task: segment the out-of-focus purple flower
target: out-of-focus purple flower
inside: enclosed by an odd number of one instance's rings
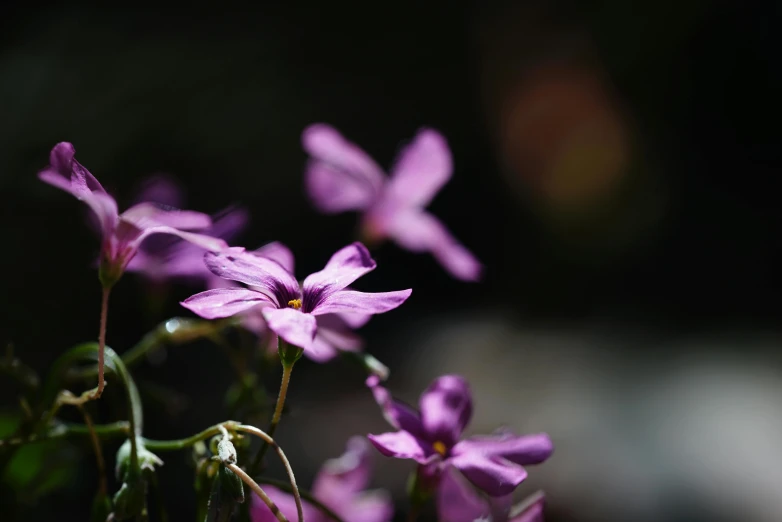
[[[352,282],[375,268],[376,264],[362,243],[353,243],[335,253],[323,269],[308,276],[300,285],[292,273],[276,260],[256,255],[241,248],[228,248],[218,253],[208,252],[204,257],[207,267],[215,274],[225,279],[245,284],[248,288],[237,287],[212,289],[192,296],[181,304],[202,317],[209,319],[229,317],[261,305],[263,316],[269,329],[291,345],[316,353],[319,349],[316,339],[319,327],[317,317],[329,314],[348,314],[371,315],[387,312],[399,306],[410,296],[411,290],[377,293],[367,293],[346,289]]]
[[[380,452],[387,456],[414,460],[425,468],[428,473],[436,476],[449,467],[457,468],[474,485],[494,497],[508,495],[528,476],[523,465],[538,464],[547,459],[553,452],[553,444],[547,434],[541,434],[518,436],[503,430],[487,436],[476,436],[459,440],[472,415],[472,400],[468,383],[461,376],[447,375],[438,378],[424,391],[419,400],[419,412],[400,402],[393,399],[388,391],[380,385],[377,376],[368,377],[367,382],[387,421],[399,431],[369,436],[370,440]]]
[[[402,247],[415,252],[429,251],[453,277],[468,281],[476,281],[481,277],[482,265],[469,251],[454,238],[442,223],[423,209],[450,178],[452,173],[452,157],[446,141],[442,135],[432,129],[421,129],[410,144],[401,151],[388,178],[372,158],[357,146],[344,138],[336,129],[324,124],[314,124],[303,131],[302,140],[304,148],[311,157],[307,167],[305,182],[308,193],[317,208],[324,213],[336,213],[352,210],[363,212],[362,228],[364,235],[371,239],[392,239]]]
[[[326,362],[332,359],[341,351],[359,352],[363,347],[363,340],[352,331],[361,327],[372,317],[368,314],[342,313],[316,315],[317,330],[311,349],[305,351],[304,355],[317,362]],[[268,351],[277,352],[277,336],[269,329],[263,316],[263,303],[240,313],[242,326],[262,338],[267,337]],[[267,258],[277,262],[291,274],[295,273],[295,263],[293,254],[286,246],[278,242],[273,242],[247,253],[255,256]],[[214,284],[213,288],[242,288],[238,283],[214,276],[219,284]]]
[[[102,238],[100,256],[100,275],[104,286],[111,286],[119,279],[145,239],[154,234],[167,234],[177,236],[206,250],[217,251],[228,247],[222,239],[185,231],[207,228],[212,224],[209,216],[199,212],[162,209],[150,203],[140,203],[119,214],[116,202],[104,189],[95,177],[74,158],[75,150],[72,144],[64,142],[57,145],[51,150],[49,167],[39,173],[39,179],[71,194],[88,205],[94,215]]]
[[[126,271],[136,272],[154,283],[159,283],[169,279],[178,279],[196,284],[203,284],[208,288],[216,288],[222,280],[206,268],[203,259],[204,247],[176,238],[152,238],[143,244],[135,256],[126,267]],[[183,197],[181,188],[169,178],[164,176],[157,176],[148,180],[137,200],[142,203],[147,202],[156,204],[163,207],[177,207],[182,205]],[[201,234],[218,238],[228,241],[235,239],[247,224],[249,217],[247,211],[241,208],[227,208],[217,214],[213,219],[212,225],[199,231]]]
[[[348,442],[346,451],[341,457],[327,461],[316,476],[312,491],[313,496],[345,522],[389,522],[393,516],[393,507],[390,496],[384,490],[375,490],[365,491],[371,476],[371,466],[368,443],[361,437],[353,437]],[[292,496],[272,486],[264,486],[264,490],[291,522],[297,520],[295,503]],[[252,522],[276,522],[276,518],[264,503],[253,497],[250,514]],[[311,504],[304,502],[304,518],[309,522],[326,522],[330,520],[328,516]]]
[[[440,520],[450,522],[474,522],[478,521],[495,522],[543,522],[543,514],[544,496],[540,493],[534,494],[513,507],[511,494],[499,497],[485,497],[478,494],[472,486],[450,468],[443,473],[437,492],[437,507]]]

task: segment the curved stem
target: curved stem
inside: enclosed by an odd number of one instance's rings
[[[232,429],[233,427],[232,423],[228,422],[210,427],[195,435],[183,439],[167,441],[163,441],[147,439],[143,439],[145,446],[152,451],[177,451],[194,445],[199,442],[219,434],[221,426],[226,426]]]
[[[121,358],[110,348],[105,348],[105,352],[113,367],[112,368],[123,383],[126,390],[128,405],[130,411],[129,426],[130,433],[129,438],[131,450],[130,455],[130,461],[131,469],[138,469],[138,444],[143,428],[143,413],[142,404],[139,392],[134,381],[127,370]]]
[[[74,435],[91,435],[90,429],[86,425],[76,424],[63,424],[55,427],[47,433],[43,435],[35,435],[25,438],[20,437],[2,440],[0,440],[0,448],[19,446],[51,440],[55,440],[68,437]],[[126,436],[130,433],[129,428],[129,423],[126,421],[121,421],[110,424],[98,425],[92,425],[92,431],[98,438],[109,438],[121,436]]]
[[[286,399],[291,376],[293,368],[293,364],[288,365],[283,365],[283,370],[280,388],[274,412],[268,432],[272,437],[276,429],[277,425],[279,424]]]
[[[288,520],[271,499],[255,481],[243,470],[235,464],[228,463],[224,463],[224,465],[242,479],[263,501],[275,516],[279,522],[288,522]],[[303,522],[303,518],[299,517],[299,522]]]
[[[102,293],[100,319],[100,325],[98,341],[99,346],[98,359],[98,386],[92,397],[96,399],[101,396],[105,387],[104,370],[104,357],[106,334],[107,324],[108,304],[111,286],[103,286]]]
[[[107,492],[106,472],[105,463],[99,439],[96,432],[90,416],[84,407],[80,404],[79,408],[84,418],[85,424],[89,432],[91,441],[95,455],[99,478],[99,493],[105,496]]]
[[[321,502],[309,492],[305,490],[299,490],[302,498],[306,500],[329,518],[337,522],[344,522],[340,517],[329,508]],[[255,480],[260,484],[266,484],[271,485],[292,494],[293,491],[290,485],[284,481],[276,479],[264,477],[262,477]]]
[[[146,334],[138,343],[122,355],[122,359],[127,367],[131,367],[141,361],[149,353],[167,343],[178,344],[205,337],[212,337],[224,330],[235,325],[238,321],[234,318],[212,321],[200,320],[178,317],[174,317],[161,323],[151,331]],[[77,379],[96,376],[98,372],[98,366],[75,370],[69,373],[69,377]]]
[[[296,503],[299,522],[304,522],[303,510],[303,506],[300,493],[295,478],[292,468],[288,460],[283,451],[270,435],[253,426],[245,425],[236,425],[233,429],[237,431],[243,431],[257,436],[266,442],[270,446],[274,447],[283,465],[288,476],[291,489]]]
[[[282,364],[283,370],[279,392],[271,422],[268,431],[269,436],[273,436],[280,421],[286,400],[288,389],[293,368],[296,361],[301,354],[301,349],[291,347],[278,337],[278,350]],[[259,450],[250,469],[254,474],[261,468],[265,454],[268,449],[268,445],[264,444]],[[286,352],[290,349],[298,350],[298,355],[291,358],[286,357]]]

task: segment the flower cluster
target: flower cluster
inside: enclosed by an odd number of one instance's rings
[[[265,442],[278,448],[271,438],[281,416],[293,365],[303,355],[321,364],[344,352],[362,352],[363,340],[354,332],[374,316],[392,311],[411,297],[411,289],[364,293],[350,286],[377,266],[367,246],[388,238],[412,252],[430,252],[453,277],[467,281],[479,281],[483,271],[481,263],[425,208],[452,175],[453,161],[445,138],[432,129],[423,129],[402,149],[388,177],[371,157],[328,125],[316,124],[303,131],[302,144],[309,157],[305,172],[305,186],[315,206],[325,214],[352,210],[361,212],[361,239],[336,251],[321,270],[297,280],[293,254],[284,244],[274,241],[254,250],[232,244],[247,223],[248,213],[242,208],[228,208],[214,216],[177,209],[182,202],[181,190],[167,178],[153,177],[132,207],[120,214],[116,203],[94,176],[76,160],[74,147],[68,143],[57,144],[51,152],[49,167],[39,173],[40,179],[75,196],[89,207],[101,238],[98,267],[104,294],[99,340],[98,397],[103,388],[103,355],[105,348],[106,318],[109,291],[125,272],[135,272],[153,284],[180,279],[205,289],[182,301],[182,306],[207,321],[228,319],[258,336],[261,346],[277,349],[283,368],[282,385]],[[435,498],[440,519],[447,522],[498,521],[533,522],[542,520],[543,495],[535,495],[514,508],[511,495],[527,476],[526,466],[542,463],[553,453],[553,444],[547,434],[518,435],[504,429],[482,436],[463,436],[474,409],[469,385],[461,375],[441,375],[422,393],[417,410],[393,398],[381,382],[381,376],[371,373],[366,383],[384,417],[395,431],[350,439],[345,454],[324,464],[306,501],[302,502],[290,471],[292,491],[270,486],[255,490],[264,503],[253,500],[249,513],[253,522],[293,519],[302,515],[309,521],[323,522],[334,517],[347,522],[388,522],[393,516],[392,501],[384,491],[365,491],[371,479],[370,449],[374,446],[382,455],[415,461],[410,498],[414,512],[427,500]],[[222,481],[238,503],[244,500],[240,478],[250,485],[261,488],[236,465],[237,457],[226,426],[256,433],[262,431],[229,423],[220,426],[220,473],[210,475],[212,481]],[[125,450],[137,456],[145,452],[137,421]],[[218,495],[209,498],[210,515],[234,505]],[[137,478],[123,456],[128,475],[123,486],[123,503]],[[115,516],[134,513],[132,507],[115,508]],[[266,445],[255,456],[261,464]],[[114,353],[113,368],[121,364]]]

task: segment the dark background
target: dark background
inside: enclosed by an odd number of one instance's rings
[[[396,369],[414,363],[412,340],[438,320],[500,310],[507,324],[558,331],[598,322],[608,331],[634,332],[612,352],[621,359],[648,358],[663,364],[690,352],[753,358],[778,370],[780,208],[778,204],[779,126],[778,6],[772,3],[741,6],[715,2],[546,2],[438,4],[401,1],[385,5],[267,8],[89,9],[76,6],[42,9],[8,8],[0,24],[0,190],[3,194],[0,343],[12,342],[22,360],[42,371],[67,347],[96,336],[100,287],[91,264],[97,247],[78,201],[36,179],[56,141],[74,142],[79,159],[126,208],[145,176],[165,171],[186,186],[187,207],[212,213],[236,202],[250,209],[253,222],[237,243],[253,248],[273,239],[283,241],[296,253],[299,277],[319,269],[333,251],[352,240],[356,216],[320,217],[309,204],[302,190],[301,130],[312,122],[329,122],[388,167],[400,144],[424,125],[438,128],[449,140],[455,159],[455,176],[430,207],[488,267],[481,285],[452,281],[433,260],[386,245],[376,252],[379,268],[358,286],[369,291],[414,287],[412,300],[392,314],[374,319],[363,332],[371,351]],[[166,362],[138,369],[140,385],[165,386],[185,403],[174,416],[162,407],[147,407],[147,436],[158,438],[186,436],[224,418],[221,400],[231,377],[229,364],[206,342],[169,351]],[[186,314],[176,303],[193,290],[175,286],[163,308],[150,313],[144,288],[133,275],[124,277],[112,296],[108,341],[120,353],[165,317]],[[90,455],[73,483],[36,504],[34,519],[83,520],[96,482]],[[362,378],[347,364],[306,365],[293,385],[301,396],[358,392]],[[172,454],[160,472],[175,520],[192,520],[190,469]],[[729,512],[716,513],[684,494],[682,499],[661,499],[665,520],[735,520]],[[564,504],[565,494],[549,498],[548,521],[607,520],[607,515]],[[728,328],[737,340],[719,348],[640,340],[721,335]],[[15,388],[0,384],[7,411],[15,408]],[[742,338],[769,331],[772,342],[748,345]],[[303,485],[319,463],[304,464]],[[443,371],[433,364],[423,370],[432,379]],[[326,454],[336,456],[343,444],[337,443]],[[411,398],[429,381],[408,390]]]

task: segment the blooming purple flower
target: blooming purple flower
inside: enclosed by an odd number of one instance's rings
[[[512,505],[512,495],[497,497],[484,497],[478,494],[465,480],[452,470],[446,470],[443,474],[437,492],[437,507],[440,520],[451,522],[474,522],[478,521],[495,522],[543,522],[543,512],[544,496],[540,493],[532,495],[515,506]]]
[[[204,285],[208,288],[219,286],[221,279],[208,270],[203,261],[204,247],[176,238],[151,238],[142,244],[136,255],[126,267],[126,271],[138,273],[151,282],[160,283],[169,279],[178,279]],[[168,177],[157,176],[147,181],[138,199],[139,202],[149,202],[165,207],[178,207],[182,205],[182,189]],[[235,238],[245,227],[249,218],[247,211],[241,208],[229,208],[220,212],[214,217],[212,225],[199,231],[201,234],[229,241]]]
[[[454,238],[440,221],[423,209],[452,175],[452,160],[449,148],[443,136],[431,129],[421,129],[411,143],[402,150],[388,178],[374,160],[357,146],[347,140],[335,129],[325,124],[314,124],[304,130],[302,137],[303,146],[311,158],[308,164],[305,182],[308,193],[317,208],[324,213],[336,213],[352,210],[363,212],[362,228],[364,235],[371,239],[391,238],[402,247],[415,252],[429,251],[453,277],[474,282],[480,278],[482,270],[480,262]]]
[[[61,142],[51,150],[49,167],[39,173],[39,179],[71,194],[89,206],[93,213],[102,239],[100,255],[100,274],[105,286],[110,286],[118,280],[144,240],[152,234],[167,234],[174,235],[208,250],[217,251],[227,246],[223,240],[205,235],[185,231],[209,227],[212,223],[210,217],[199,212],[162,209],[150,203],[140,203],[119,214],[116,202],[105,190],[94,176],[74,158],[75,150],[71,143]]]
[[[316,315],[317,331],[310,350],[305,351],[304,355],[317,362],[326,362],[332,359],[341,351],[359,352],[363,347],[363,340],[352,331],[364,325],[372,316],[368,314],[342,313]],[[277,353],[277,335],[269,329],[263,316],[264,303],[240,312],[241,323],[244,328],[254,333],[261,338],[267,337],[266,345],[269,351]],[[284,245],[278,242],[273,242],[247,253],[255,256],[267,258],[277,262],[290,273],[294,273],[294,257],[291,251]],[[212,288],[241,288],[238,283],[214,276],[215,280]]]
[[[380,385],[377,376],[371,376],[367,381],[387,421],[399,431],[369,436],[370,440],[381,453],[387,456],[415,460],[435,477],[450,466],[456,468],[474,485],[493,497],[510,494],[527,476],[524,465],[541,463],[553,453],[553,444],[547,434],[518,436],[504,430],[488,436],[476,436],[459,440],[472,415],[472,400],[468,383],[461,376],[447,375],[438,378],[422,393],[419,403],[420,413],[402,403],[391,398],[390,393]]]
[[[368,443],[361,437],[353,437],[348,441],[346,451],[341,457],[327,461],[316,476],[312,491],[314,497],[346,522],[389,522],[393,516],[393,505],[387,492],[380,490],[364,491],[370,481],[371,473],[371,466]],[[297,520],[295,503],[293,497],[272,486],[264,486],[264,490],[291,522]],[[267,506],[253,496],[250,513],[252,522],[276,522],[276,519]],[[305,519],[309,522],[328,522],[330,518],[311,504],[304,502],[303,507]]]
[[[260,305],[267,327],[288,343],[308,351],[317,352],[318,346],[315,341],[318,330],[317,317],[329,314],[356,314],[371,315],[387,312],[399,306],[410,296],[411,290],[377,293],[367,293],[346,289],[352,282],[375,268],[376,264],[362,243],[353,243],[336,252],[322,270],[308,276],[300,285],[292,273],[277,261],[250,253],[241,248],[228,248],[218,253],[208,252],[204,257],[207,267],[215,274],[223,278],[248,285],[248,288],[217,288],[193,295],[181,304],[203,318],[211,319],[228,317]]]

